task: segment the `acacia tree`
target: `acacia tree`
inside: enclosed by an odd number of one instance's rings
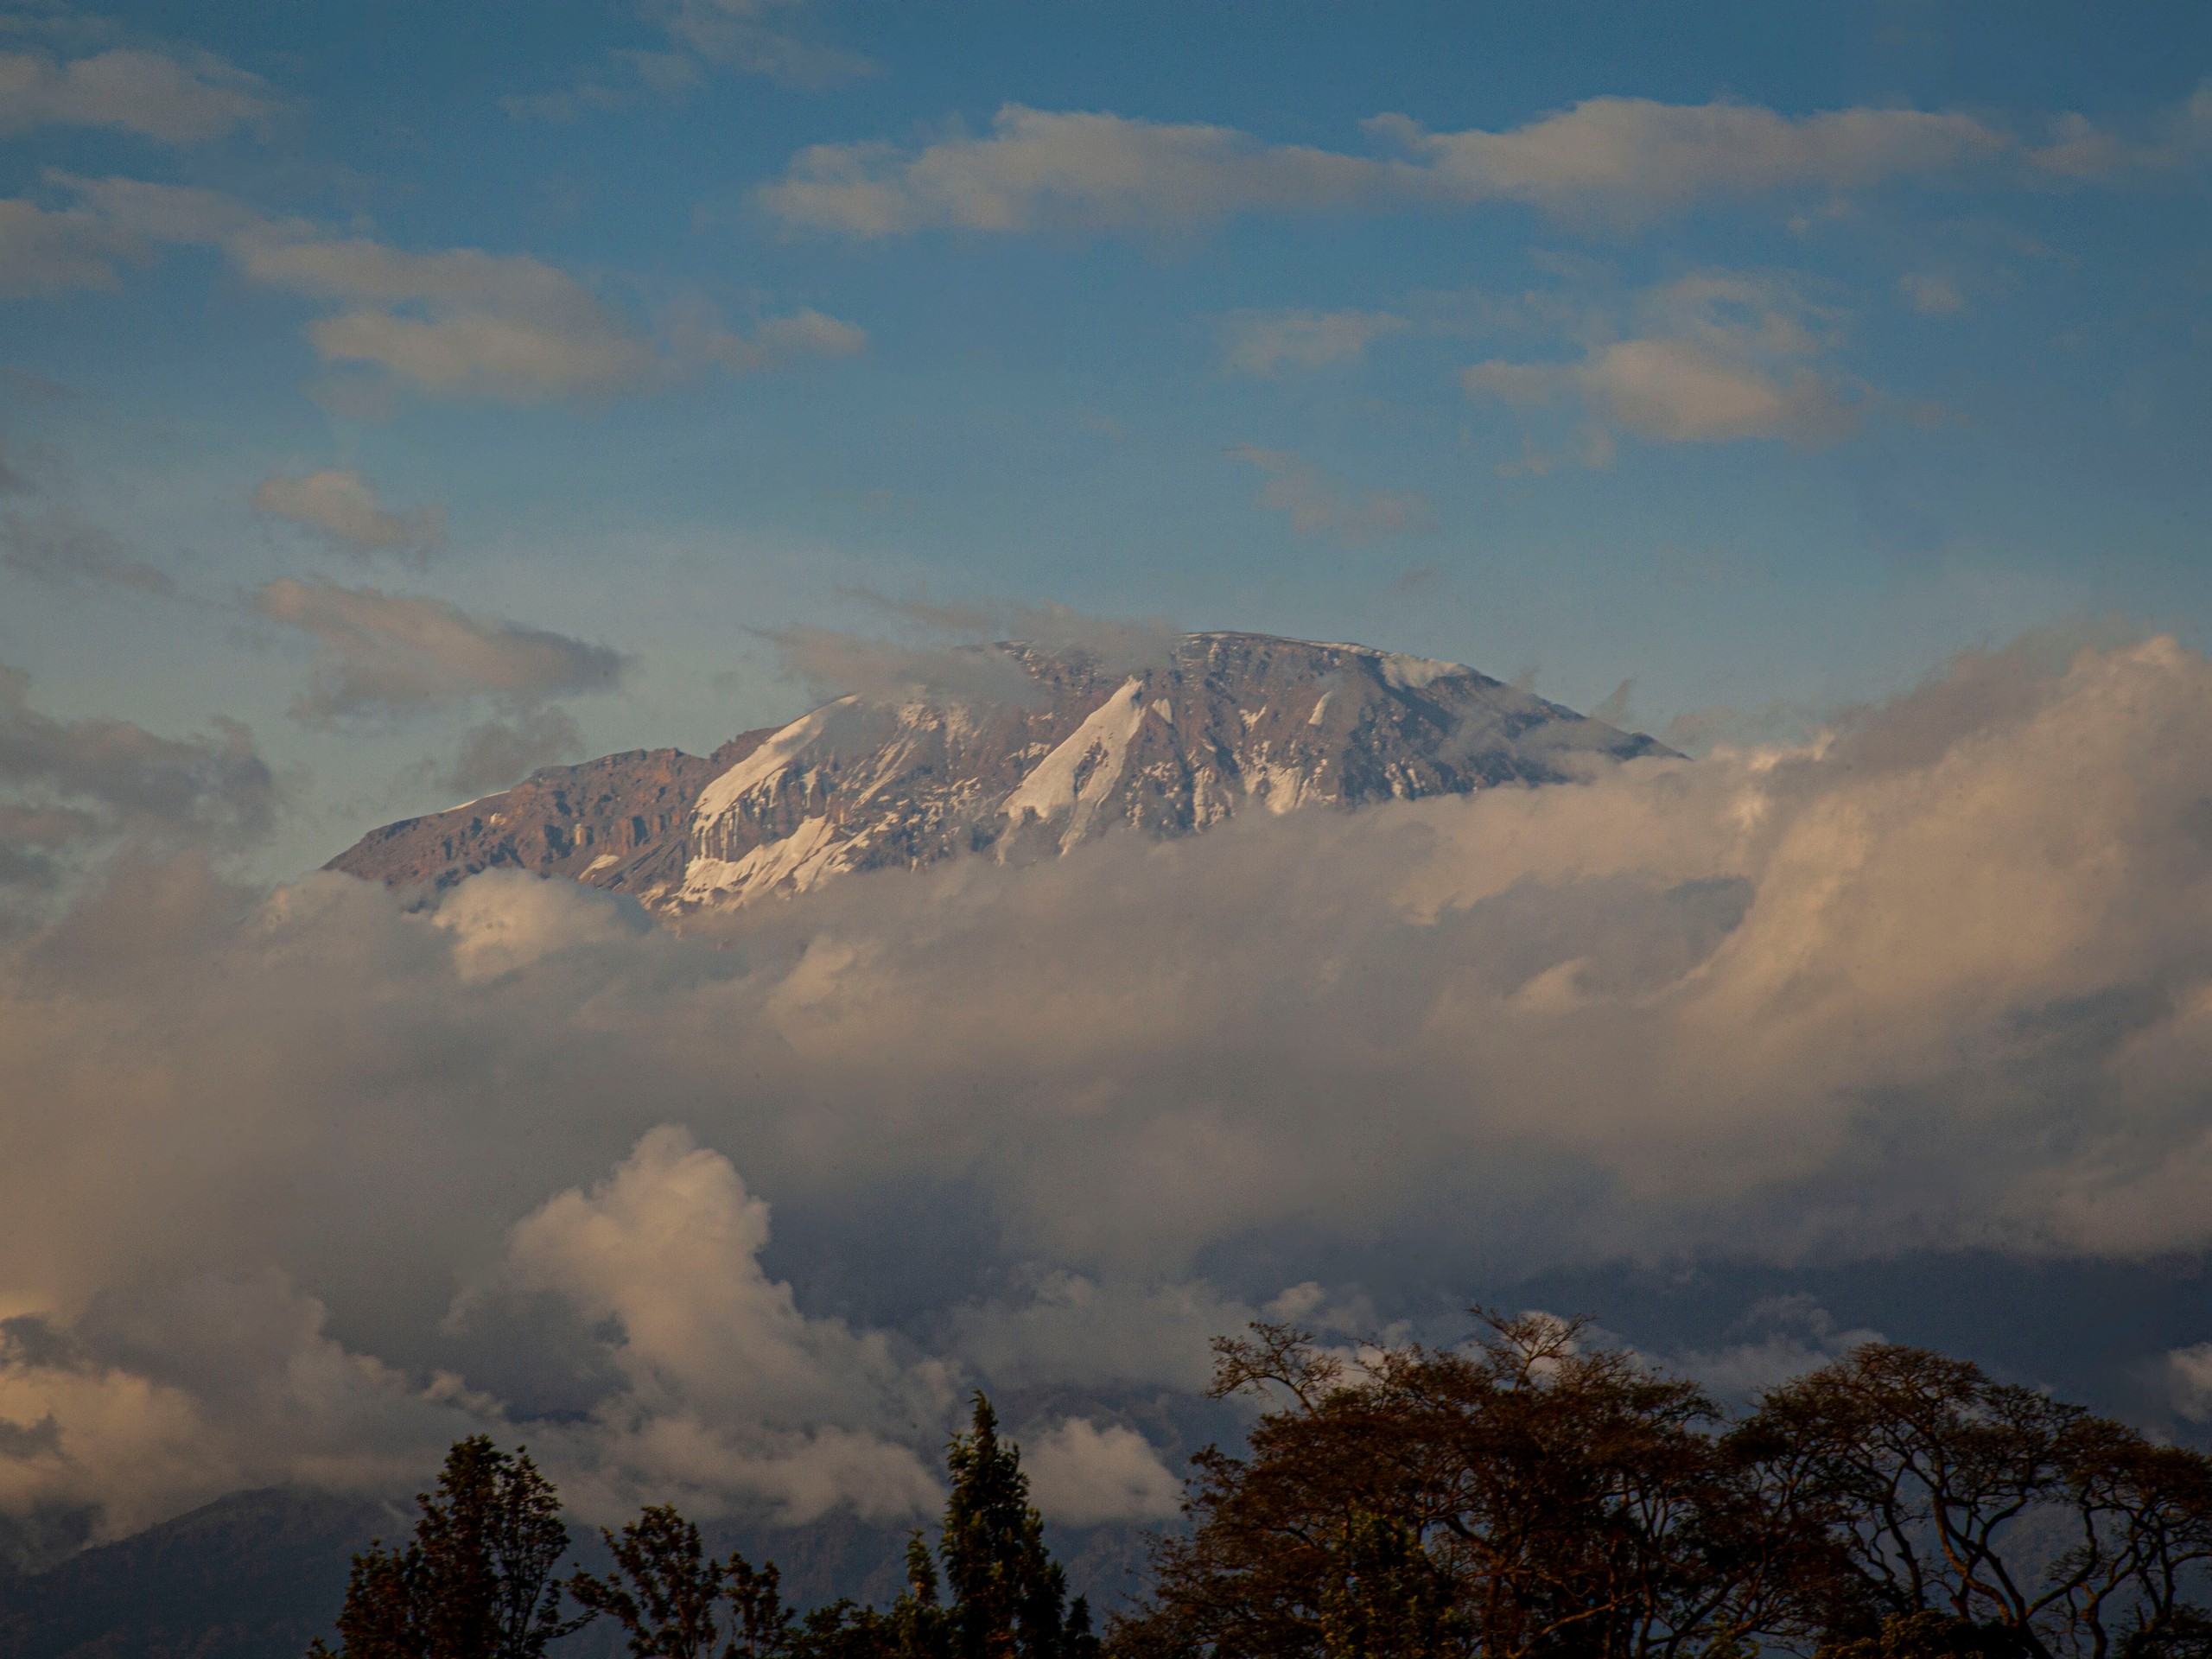
[[[1468,1349],[1440,1351],[1414,1344],[1369,1349],[1355,1368],[1294,1326],[1257,1324],[1249,1339],[1217,1342],[1214,1395],[1259,1391],[1274,1405],[1253,1428],[1246,1457],[1202,1452],[1186,1502],[1191,1531],[1155,1545],[1158,1592],[1150,1610],[1118,1622],[1112,1640],[1123,1652],[1269,1656],[1464,1654],[1510,1659],[1558,1654],[1606,1659],[1699,1653],[1729,1643],[1802,1635],[1798,1587],[1826,1574],[1827,1549],[1816,1525],[1774,1502],[1758,1470],[1714,1431],[1718,1408],[1690,1383],[1656,1376],[1624,1353],[1584,1346],[1580,1324],[1484,1314],[1485,1337]]]
[[[1487,1335],[1468,1349],[1373,1348],[1353,1367],[1293,1327],[1257,1325],[1250,1339],[1218,1344],[1215,1394],[1262,1389],[1272,1401],[1240,1459],[1211,1448],[1200,1455],[1186,1499],[1191,1531],[1156,1545],[1157,1593],[1150,1608],[1116,1624],[1112,1643],[1126,1656],[1546,1659],[1670,1659],[1817,1647],[1827,1659],[2212,1659],[2212,1460],[1929,1351],[1874,1344],[1774,1390],[1732,1427],[1693,1385],[1656,1375],[1627,1354],[1586,1346],[1580,1325],[1487,1316]]]
[[[2134,1430],[2028,1389],[1995,1382],[1972,1363],[1912,1348],[1868,1344],[1841,1360],[1771,1391],[1738,1433],[1777,1475],[1821,1494],[1853,1593],[1836,1632],[1863,1644],[1966,1640],[1958,1631],[1979,1629],[1985,1649],[2047,1659],[2089,1659],[2212,1650],[2203,1597],[2212,1561],[2212,1458],[2179,1447],[2154,1446]],[[1931,1615],[1958,1629],[1939,1639]]]
[[[569,1541],[554,1491],[521,1447],[511,1455],[478,1434],[452,1446],[433,1493],[417,1494],[421,1516],[404,1549],[376,1541],[353,1559],[345,1603],[336,1624],[341,1642],[337,1656],[319,1638],[308,1650],[317,1659],[538,1659],[550,1643],[585,1622],[560,1617],[561,1590],[551,1575]]]

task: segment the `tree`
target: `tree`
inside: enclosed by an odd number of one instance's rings
[[[633,1659],[706,1659],[724,1633],[717,1608],[726,1599],[733,1601],[733,1647],[739,1625],[750,1623],[748,1651],[774,1651],[777,1637],[789,1622],[781,1609],[774,1567],[755,1576],[740,1555],[725,1563],[703,1559],[699,1530],[671,1506],[649,1506],[617,1535],[601,1529],[614,1564],[614,1575],[607,1580],[580,1570],[568,1582],[568,1592],[588,1612],[613,1617],[629,1635],[628,1649]],[[742,1596],[731,1594],[740,1568],[747,1574]]]
[[[1150,1609],[1117,1622],[1110,1641],[1122,1653],[1326,1659],[1340,1655],[1479,1655],[1484,1659],[1667,1659],[1802,1634],[1800,1586],[1821,1577],[1827,1548],[1817,1525],[1775,1501],[1758,1469],[1715,1431],[1719,1411],[1693,1384],[1657,1376],[1623,1352],[1586,1347],[1580,1324],[1485,1315],[1485,1337],[1468,1349],[1440,1351],[1414,1344],[1371,1348],[1354,1368],[1294,1326],[1256,1325],[1249,1339],[1217,1343],[1216,1396],[1257,1391],[1271,1401],[1241,1459],[1211,1447],[1198,1456],[1186,1503],[1191,1531],[1155,1545],[1156,1595]]]
[[[385,1548],[379,1539],[354,1558],[345,1603],[337,1622],[342,1659],[539,1659],[550,1642],[582,1624],[560,1617],[561,1590],[551,1575],[569,1541],[555,1491],[522,1448],[509,1455],[480,1434],[455,1442],[448,1455],[435,1492],[416,1495],[422,1515],[405,1548]],[[321,1659],[336,1659],[319,1638],[309,1651]]]
[[[2116,1650],[2133,1658],[2207,1649],[2207,1609],[2189,1593],[2204,1591],[2212,1557],[2212,1459],[2183,1448],[2154,1446],[2131,1428],[2023,1387],[1995,1382],[1970,1363],[1909,1347],[1872,1344],[1770,1393],[1740,1433],[1770,1465],[1824,1503],[1853,1596],[1830,1623],[1855,1655],[1974,1652],[2102,1659]]]
[[[1733,1425],[1692,1384],[1656,1374],[1628,1354],[1587,1345],[1580,1325],[1484,1315],[1487,1334],[1465,1350],[1376,1346],[1352,1364],[1294,1327],[1256,1325],[1249,1339],[1218,1343],[1215,1392],[1263,1391],[1271,1402],[1240,1458],[1208,1447],[1187,1490],[1188,1534],[1158,1542],[1153,1605],[1116,1624],[1111,1643],[1125,1659],[1742,1659],[1769,1648],[1816,1649],[1821,1659],[2212,1659],[2212,1460],[1928,1351],[1872,1344],[1772,1390]]]
[[[601,1529],[613,1564],[605,1577],[579,1570],[563,1584],[551,1575],[569,1541],[555,1492],[520,1449],[511,1457],[479,1435],[453,1446],[435,1493],[418,1497],[423,1515],[404,1549],[374,1543],[354,1559],[335,1654],[318,1640],[312,1659],[542,1659],[548,1643],[604,1613],[626,1631],[631,1659],[1099,1659],[1084,1599],[1067,1600],[1064,1573],[1047,1549],[1015,1446],[1000,1439],[991,1402],[978,1392],[968,1433],[954,1437],[946,1456],[951,1480],[938,1553],[950,1602],[941,1602],[938,1563],[918,1529],[908,1541],[906,1589],[887,1612],[842,1601],[798,1616],[782,1602],[778,1567],[706,1557],[699,1529],[670,1505],[648,1506],[618,1534]],[[563,1589],[582,1611],[566,1621],[559,1616]]]
[[[995,1414],[987,1396],[976,1393],[969,1431],[952,1441],[946,1458],[952,1487],[945,1506],[939,1549],[952,1599],[951,1619],[957,1659],[1060,1659],[1070,1633],[1065,1575],[1043,1543],[1041,1517],[1031,1503],[1017,1448],[999,1440]],[[1088,1607],[1082,1605],[1079,1616],[1087,1630]]]

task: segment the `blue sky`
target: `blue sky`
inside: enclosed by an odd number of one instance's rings
[[[808,702],[763,634],[794,624],[887,626],[850,589],[1344,638],[1466,660],[1586,709],[1626,683],[1634,721],[1685,741],[1775,730],[1917,680],[1959,647],[2091,615],[2201,637],[2212,602],[2204,543],[2212,325],[2212,18],[2195,6],[868,6],[672,0],[663,5],[162,6],[12,14],[3,183],[17,216],[0,250],[10,524],[0,652],[55,716],[119,715],[172,733],[238,718],[283,770],[296,806],[264,858],[272,874],[320,861],[368,822],[445,804],[462,734],[503,721],[526,760],[671,742],[697,750]],[[464,666],[298,717],[335,623],[273,619],[258,594],[282,578],[454,607],[471,626],[531,629],[622,653],[619,674],[508,684]],[[388,647],[381,612],[353,649]]]

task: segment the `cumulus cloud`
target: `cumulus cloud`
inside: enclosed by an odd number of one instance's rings
[[[264,81],[204,52],[178,57],[141,49],[118,48],[66,61],[39,53],[0,54],[0,131],[19,131],[48,125],[110,127],[178,146],[213,139],[240,127],[262,123],[278,107]]]
[[[1116,1522],[1159,1522],[1179,1514],[1182,1485],[1142,1435],[1123,1425],[1100,1426],[1084,1417],[1069,1417],[1051,1428],[1022,1435],[1019,1443],[1034,1502],[1046,1518],[1076,1527]]]
[[[1408,327],[1408,320],[1389,312],[1292,310],[1233,312],[1224,322],[1224,363],[1231,371],[1264,377],[1274,376],[1287,369],[1309,369],[1363,360],[1369,345]]]
[[[375,713],[400,713],[486,697],[516,710],[527,710],[560,696],[614,690],[621,681],[625,664],[618,652],[556,633],[470,614],[442,601],[287,577],[268,582],[254,594],[253,609],[262,617],[312,636],[317,647],[310,688],[292,707],[295,717],[317,721]]]
[[[402,512],[387,508],[372,482],[355,469],[322,469],[298,477],[270,476],[258,486],[252,503],[258,512],[295,524],[345,551],[358,555],[391,553],[423,561],[444,543],[446,518],[442,507],[428,506]]]
[[[1636,760],[1575,784],[1233,823],[1178,843],[1109,836],[1051,862],[877,872],[677,934],[613,894],[495,871],[420,906],[335,874],[257,892],[217,880],[201,859],[130,862],[51,924],[0,942],[0,1096],[11,1103],[0,1171],[0,1303],[36,1387],[8,1398],[10,1444],[70,1448],[43,1489],[142,1519],[230,1477],[323,1478],[291,1446],[350,1448],[331,1481],[418,1454],[459,1420],[529,1439],[594,1519],[654,1493],[799,1516],[835,1502],[912,1513],[964,1385],[1188,1397],[1209,1329],[1258,1306],[1356,1324],[1357,1294],[1612,1260],[1847,1261],[1958,1248],[2052,1258],[2149,1256],[2212,1246],[2212,663],[2167,639],[2087,648],[2039,639],[1962,658],[1923,687],[1798,743]],[[1014,1409],[1104,1494],[1128,1512],[1159,1500],[1119,1406],[1058,1395]],[[1740,1387],[1848,1345],[1859,1333],[1803,1304],[1776,1306],[1684,1359]],[[194,1345],[207,1286],[245,1286],[281,1340],[239,1342],[231,1370]],[[348,1380],[326,1440],[292,1433],[282,1353]],[[195,1423],[251,1421],[263,1441],[144,1497]],[[128,1395],[181,1427],[168,1440],[110,1402]]]
[[[715,1497],[735,1488],[769,1497],[787,1520],[811,1520],[842,1501],[868,1518],[900,1519],[927,1511],[940,1496],[935,1478],[910,1447],[878,1438],[874,1426],[941,1421],[951,1402],[941,1366],[902,1364],[881,1333],[855,1333],[840,1321],[804,1317],[788,1286],[768,1280],[757,1262],[769,1235],[768,1206],[749,1194],[726,1157],[695,1146],[684,1129],[663,1126],[645,1135],[608,1180],[559,1194],[512,1227],[493,1288],[556,1295],[593,1325],[612,1325],[611,1357],[624,1387],[597,1408],[613,1457],[660,1491],[674,1486]]]
[[[2212,1342],[2171,1350],[2164,1358],[2164,1379],[2171,1404],[2179,1414],[2195,1423],[2212,1421]]]
[[[1964,114],[1856,108],[1793,118],[1747,104],[1678,105],[1637,99],[1599,97],[1505,131],[1430,132],[1399,115],[1368,122],[1370,134],[1398,151],[1387,158],[1267,143],[1228,127],[1157,123],[1101,112],[1048,111],[1008,103],[997,112],[987,136],[955,130],[916,149],[880,143],[817,144],[802,150],[756,197],[766,210],[793,226],[869,238],[942,228],[1003,233],[1184,230],[1245,213],[1520,202],[1562,219],[1631,225],[1711,201],[1809,189],[1856,190],[1891,178],[1941,175],[2005,153],[2009,138]]]
[[[1414,492],[1349,492],[1319,468],[1294,454],[1249,445],[1236,446],[1226,453],[1268,475],[1255,499],[1262,510],[1287,513],[1294,533],[1300,536],[1325,535],[1345,546],[1357,546],[1380,538],[1431,533],[1437,527],[1427,499]]]
[[[133,245],[169,244],[219,245],[245,278],[335,308],[308,323],[308,336],[323,363],[378,371],[421,394],[525,404],[570,399],[588,403],[665,386],[709,365],[737,374],[866,349],[865,332],[810,309],[762,321],[750,335],[732,330],[709,308],[683,307],[658,330],[647,328],[579,278],[532,257],[462,248],[411,252],[361,237],[337,238],[303,220],[272,221],[236,200],[210,191],[123,179],[59,179],[79,194],[92,228]]]
[[[449,1441],[482,1425],[455,1404],[451,1378],[414,1382],[370,1357],[351,1352],[327,1332],[327,1310],[274,1274],[193,1278],[156,1297],[111,1293],[67,1329],[36,1313],[0,1321],[0,1527],[10,1521],[16,1564],[36,1568],[77,1546],[118,1538],[230,1491],[283,1483],[374,1494],[403,1491]]]
[[[1687,1349],[1660,1357],[1665,1368],[1690,1377],[1720,1397],[1745,1402],[1796,1376],[1825,1365],[1863,1344],[1884,1340],[1881,1332],[1863,1327],[1845,1328],[1814,1298],[1802,1293],[1763,1299],[1729,1332],[1730,1343],[1716,1349]]]
[[[1710,271],[1684,277],[1637,296],[1626,339],[1614,336],[1605,318],[1584,319],[1577,329],[1586,337],[1580,359],[1565,362],[1482,361],[1464,370],[1461,383],[1471,397],[1497,400],[1524,414],[1561,404],[1580,417],[1580,455],[1590,465],[1608,463],[1619,432],[1654,443],[1722,443],[1756,439],[1784,441],[1802,448],[1823,448],[1854,435],[1863,423],[1870,398],[1865,389],[1812,366],[1828,344],[1826,316],[1783,278]]]

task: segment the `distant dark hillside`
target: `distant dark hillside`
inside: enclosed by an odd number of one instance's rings
[[[326,1633],[343,1597],[351,1555],[374,1535],[400,1535],[411,1522],[397,1510],[372,1501],[280,1488],[233,1494],[128,1539],[84,1552],[36,1576],[0,1578],[0,1654],[6,1659],[298,1659],[313,1636]]]
[[[0,1659],[300,1659],[313,1637],[331,1637],[352,1555],[373,1536],[403,1539],[413,1527],[414,1509],[283,1487],[232,1495],[130,1538],[84,1552],[40,1574],[0,1578]],[[779,1563],[787,1599],[804,1608],[843,1597],[882,1606],[899,1593],[907,1527],[868,1524],[842,1510],[802,1529],[707,1525],[709,1548]],[[1120,1605],[1142,1559],[1141,1532],[1132,1526],[1052,1531],[1052,1541],[1074,1586],[1105,1608]],[[619,1631],[590,1627],[560,1645],[561,1659],[611,1659],[623,1649]],[[570,1522],[580,1562],[603,1571],[603,1553],[592,1529]]]

